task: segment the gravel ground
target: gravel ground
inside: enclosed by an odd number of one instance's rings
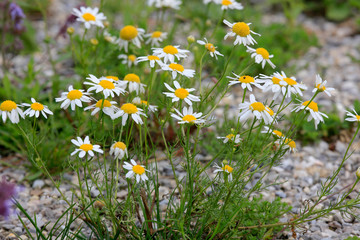
[[[331,110],[334,103],[342,116],[345,112],[345,108],[351,107],[355,99],[359,99],[358,94],[360,86],[360,71],[359,64],[353,62],[351,56],[360,60],[360,37],[352,22],[347,22],[336,24],[320,19],[301,17],[300,21],[308,31],[317,35],[321,46],[311,48],[302,58],[293,61],[288,65],[295,65],[299,71],[296,75],[297,79],[304,82],[309,86],[313,85],[316,73],[321,73],[323,77],[328,80],[329,86],[337,89],[332,98],[322,97],[317,101],[326,109]],[[271,200],[277,196],[293,206],[293,213],[297,213],[307,199],[314,199],[322,181],[332,173],[340,163],[347,146],[348,136],[344,135],[342,138],[330,145],[322,140],[319,144],[303,147],[297,142],[298,150],[295,154],[286,154],[281,165],[273,168],[265,181],[269,183],[274,181],[277,176],[279,181],[286,183],[271,187],[263,194],[266,199]],[[0,167],[0,176],[6,176],[14,182],[22,182],[23,187],[19,194],[18,199],[30,214],[36,214],[39,227],[45,227],[45,231],[49,231],[55,221],[63,212],[66,207],[65,202],[60,199],[60,195],[49,180],[43,180],[39,179],[31,183],[22,180],[25,175],[25,171],[22,166],[24,160],[17,155],[1,159],[17,167],[12,168]],[[357,220],[342,216],[337,211],[330,216],[304,224],[304,228],[297,231],[299,239],[343,239],[349,236],[360,236],[360,224]],[[352,149],[356,152],[347,161],[341,172],[337,190],[355,181],[355,172],[360,163],[359,139],[356,140]],[[24,229],[16,216],[12,216],[7,220],[0,220],[0,239],[17,239],[15,234],[19,235],[26,240]],[[159,161],[159,170],[162,176],[160,194],[166,194],[174,185],[171,169],[167,161]],[[73,184],[77,183],[76,178],[70,174],[64,174],[65,183],[60,186],[67,197],[71,197]],[[21,72],[22,66],[26,66],[27,58],[18,57],[15,61],[14,71]],[[35,60],[42,63],[43,69],[51,69],[45,56],[37,53]],[[75,4],[70,5],[59,1],[52,1],[57,7],[51,9],[64,9],[70,11]],[[240,96],[231,95],[226,97],[220,105],[225,105],[230,102],[240,101]],[[53,23],[64,21],[66,15],[54,12]],[[280,16],[270,16],[273,21],[285,22],[284,17]],[[122,190],[118,194],[119,199],[126,196],[126,191]],[[291,232],[284,231],[283,236],[291,238]],[[41,27],[43,23],[37,20],[35,27]],[[50,35],[56,35],[56,30],[50,28]],[[74,225],[74,229],[82,223],[77,220]],[[200,156],[205,162],[210,156]],[[38,40],[44,39],[39,30]],[[268,22],[269,16],[264,16],[264,22]],[[93,196],[100,194],[94,188]],[[64,39],[59,41],[59,46],[65,43]],[[29,221],[22,217],[25,223],[30,226]],[[214,113],[221,116],[221,109]],[[52,75],[51,70],[45,74]],[[178,170],[182,175],[180,166]],[[358,193],[359,187],[354,192]],[[52,52],[56,55],[56,49]]]

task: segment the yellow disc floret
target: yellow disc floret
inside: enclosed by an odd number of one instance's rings
[[[296,148],[296,144],[295,141],[291,140],[293,139],[287,138],[285,140],[285,144],[287,144],[290,148],[295,149]]]
[[[318,112],[318,107],[317,103],[316,103],[312,101],[309,105],[309,101],[306,101],[301,104],[304,106],[306,106],[311,109],[315,112]]]
[[[182,65],[174,63],[170,63],[172,64],[169,64],[169,68],[171,68],[173,70],[180,71],[178,72],[183,72],[184,71],[184,67]]]
[[[283,136],[282,132],[281,132],[277,130],[273,130],[273,133],[279,137]]]
[[[106,78],[111,79],[115,81],[118,81],[120,79],[118,77],[114,76],[106,76]]]
[[[128,60],[132,61],[130,62],[135,62],[136,58],[136,56],[134,55],[129,55],[128,58]]]
[[[80,149],[86,152],[92,150],[93,149],[93,145],[91,144],[82,144],[80,147]]]
[[[226,172],[231,173],[233,170],[233,168],[228,165],[225,165],[222,169],[224,170],[222,171],[228,171]]]
[[[11,112],[12,110],[17,108],[17,104],[13,101],[9,100],[5,100],[7,101],[2,102],[0,106],[0,110],[2,111],[6,111]]]
[[[152,33],[151,38],[160,38],[162,34],[162,32],[158,31],[156,31]]]
[[[256,53],[260,55],[265,59],[269,59],[269,53],[266,49],[262,48],[257,48],[256,51]]]
[[[232,4],[233,3],[229,0],[222,0],[222,5],[223,5],[227,6]]]
[[[102,101],[104,100],[99,100],[96,104],[95,106],[98,108],[105,107],[110,107],[113,105],[109,102],[111,101],[106,100]]]
[[[33,103],[32,103],[30,107],[32,107],[30,108],[36,111],[42,111],[44,108],[43,104],[41,104],[37,102]]]
[[[122,142],[116,142],[113,146],[113,148],[118,148],[124,150],[126,149],[126,145]]]
[[[183,88],[178,88],[180,89],[176,89],[174,93],[176,97],[177,97],[181,99],[185,99],[189,94],[189,92],[187,90]]]
[[[129,114],[133,114],[138,112],[138,111],[137,107],[134,104],[128,103],[124,104],[123,104],[121,108],[121,111],[122,109],[125,113]]]
[[[322,92],[326,90],[326,87],[325,86],[321,86],[321,84],[317,84],[316,87],[318,89],[318,91]],[[321,86],[321,87],[320,86]]]
[[[267,111],[270,115],[271,116],[275,115],[274,114],[274,112],[271,108],[267,107],[265,109],[266,113]]]
[[[254,78],[250,76],[246,75],[245,76],[241,76],[238,80],[243,83],[248,83],[255,82]]]
[[[120,34],[120,38],[124,39],[125,40],[129,41],[135,38],[136,37],[137,37],[138,33],[137,29],[134,26],[129,25],[125,26],[125,27],[121,29]]]
[[[67,98],[71,100],[80,99],[83,95],[83,93],[81,91],[77,90],[71,90],[69,93],[68,91]]]
[[[124,78],[125,81],[134,82],[140,83],[140,79],[138,75],[131,73],[129,74],[127,74]]]
[[[96,18],[93,14],[89,13],[84,13],[82,16],[85,21],[95,21],[96,19]]]
[[[278,79],[280,78],[274,77],[272,79],[273,84],[277,84],[280,85],[280,81],[282,80]]]
[[[226,137],[227,139],[231,140],[236,136],[233,134],[228,134]]]
[[[251,104],[250,103],[249,109],[254,110],[252,111],[257,111],[261,112],[265,110],[265,106],[260,102],[255,102]]]
[[[176,49],[175,47],[171,45],[168,45],[164,47],[163,50],[166,54],[169,54],[174,55],[178,53],[177,47]]]
[[[110,81],[106,80],[101,80],[99,83],[99,85],[105,89],[115,89],[115,85]]]
[[[183,121],[192,122],[196,120],[196,118],[192,115],[185,115],[182,119]]]
[[[215,49],[214,45],[210,43],[206,43],[205,46],[206,49],[211,52],[215,52],[216,49]]]
[[[145,168],[140,165],[135,165],[134,167],[133,165],[132,171],[137,174],[140,175],[141,175],[145,172]]]
[[[283,80],[289,85],[295,85],[298,83],[296,81],[290,78],[284,78]]]
[[[232,28],[232,31],[238,35],[242,37],[245,37],[249,35],[250,33],[250,28],[246,23],[242,22],[238,22],[234,24]]]
[[[148,55],[148,60],[151,60],[149,61],[154,60],[159,60],[161,59],[157,56],[151,55],[149,57]]]

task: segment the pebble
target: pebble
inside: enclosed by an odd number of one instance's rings
[[[32,187],[33,188],[37,188],[41,189],[45,184],[45,182],[43,180],[39,179],[38,179],[34,181]]]

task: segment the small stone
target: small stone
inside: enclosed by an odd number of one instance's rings
[[[35,188],[41,189],[45,184],[45,182],[43,180],[39,179],[38,179],[34,181],[32,187],[33,188],[34,188],[37,189]]]
[[[287,194],[282,191],[277,191],[276,190],[275,195],[281,198],[286,198],[287,195],[285,195]]]

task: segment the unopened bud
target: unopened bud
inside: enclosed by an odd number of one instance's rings
[[[360,167],[359,167],[356,172],[356,175],[359,179],[360,177]]]
[[[189,44],[191,44],[195,42],[195,37],[191,35],[187,37],[187,40]]]
[[[72,35],[74,32],[74,28],[72,27],[68,27],[67,29],[67,33],[70,35]]]
[[[206,24],[205,22],[206,26],[210,27],[211,25],[212,27],[212,21],[210,19],[206,20]]]
[[[110,24],[109,21],[104,21],[103,24],[106,29]]]
[[[99,43],[97,39],[93,38],[91,39],[90,40],[91,44],[95,45],[99,45],[97,44]]]
[[[226,159],[221,162],[225,165],[228,165],[228,161]]]

